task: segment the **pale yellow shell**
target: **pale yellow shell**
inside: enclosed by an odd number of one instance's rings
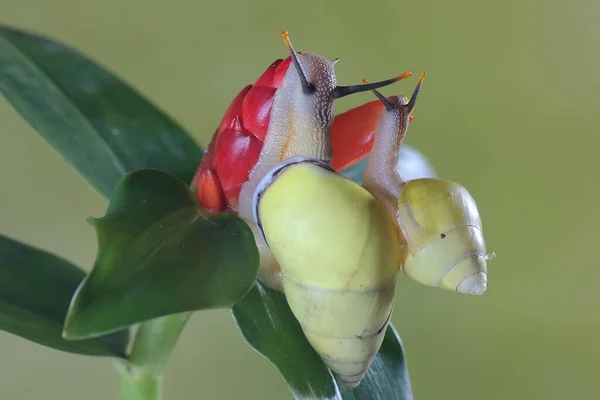
[[[400,241],[397,230],[378,202],[366,189],[337,174],[312,163],[301,163],[286,167],[264,192],[257,205],[257,215],[268,243],[282,269],[284,289],[290,308],[301,325],[308,340],[330,369],[349,387],[357,387],[380,347],[392,312],[396,280],[401,260]]]
[[[455,182],[432,178],[409,180],[402,189],[398,201],[397,221],[406,241],[403,269],[406,275],[423,284],[475,295],[483,294],[487,286],[486,248],[482,232],[481,220],[474,200],[465,188]]]

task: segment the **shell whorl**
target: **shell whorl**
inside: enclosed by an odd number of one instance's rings
[[[381,345],[393,308],[395,288],[400,262],[400,244],[396,229],[378,202],[369,192],[353,182],[314,163],[299,163],[283,168],[256,202],[257,215],[268,243],[281,267],[284,291],[289,305],[310,343],[333,373],[350,387],[357,387]]]
[[[408,181],[401,191],[398,201],[397,221],[405,239],[403,270],[407,276],[423,284],[474,295],[482,295],[487,287],[486,247],[482,232],[481,220],[474,200],[465,188],[455,182],[432,178],[422,178]]]
[[[383,288],[367,290],[343,290],[339,288],[323,288],[301,284],[291,279],[284,273],[283,282],[289,305],[300,324],[308,341],[335,375],[350,388],[356,387],[368,369],[381,346],[393,307],[395,288],[395,280]]]

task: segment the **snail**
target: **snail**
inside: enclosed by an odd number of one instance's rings
[[[308,341],[335,375],[350,388],[357,387],[380,347],[393,309],[396,278],[399,272],[401,257],[399,236],[393,222],[376,198],[368,191],[354,182],[340,175],[322,161],[303,157],[295,157],[280,163],[267,174],[257,187],[254,198],[254,212],[257,225],[281,267],[283,287],[290,308],[301,326]]]
[[[385,207],[389,216],[393,217],[401,233],[403,243],[403,256],[402,269],[408,277],[422,284],[474,295],[482,295],[487,289],[487,260],[492,257],[487,255],[480,216],[474,199],[464,187],[453,181],[434,178],[425,178],[403,181],[396,167],[399,150],[407,130],[408,122],[426,73],[422,73],[417,87],[410,100],[402,96],[385,97],[375,90],[375,94],[385,106],[377,125],[373,147],[363,179],[363,184]]]
[[[333,111],[335,100],[351,94],[375,89],[394,83],[411,75],[407,72],[394,78],[366,85],[344,86],[337,85],[334,69],[337,60],[330,61],[319,55],[310,53],[299,54],[295,52],[285,30],[281,34],[290,52],[294,68],[288,69],[281,85],[277,90],[273,99],[269,125],[258,160],[250,171],[247,181],[242,185],[239,196],[238,215],[247,222],[253,231],[260,254],[260,266],[259,279],[272,288],[282,291],[281,272],[276,257],[274,258],[253,222],[252,198],[258,184],[268,172],[279,163],[293,157],[302,156],[330,163],[333,157],[331,136],[334,116]]]
[[[393,310],[396,282],[403,256],[401,236],[394,215],[383,200],[383,190],[374,195],[374,176],[365,176],[372,183],[361,186],[339,174],[326,162],[315,157],[302,156],[283,160],[268,172],[257,185],[253,197],[253,215],[256,225],[281,268],[283,288],[289,305],[309,342],[338,379],[352,389],[358,385],[371,364],[380,347]],[[397,163],[398,153],[388,152],[390,159]],[[421,84],[422,78],[412,98],[412,107]],[[374,165],[371,161],[367,169],[373,173]],[[379,143],[376,136],[374,147]],[[384,117],[379,123],[387,122]],[[398,198],[391,198],[395,204]]]

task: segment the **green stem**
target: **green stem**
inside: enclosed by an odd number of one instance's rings
[[[119,400],[162,400],[162,392],[163,380],[162,376],[151,375],[124,364],[117,367],[120,376],[119,391]]]
[[[162,376],[167,362],[191,313],[182,313],[159,318],[142,323],[136,335],[128,362],[117,362],[116,366],[120,376],[120,400],[162,400]]]
[[[161,375],[185,325],[192,313],[182,313],[159,318],[145,322],[141,325],[137,333],[129,359],[132,365],[141,369],[146,373],[154,375]]]

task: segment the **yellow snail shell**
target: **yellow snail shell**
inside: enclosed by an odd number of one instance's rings
[[[284,291],[291,310],[301,325],[307,339],[334,374],[351,389],[358,385],[380,347],[393,309],[395,286],[401,260],[400,241],[397,229],[372,194],[357,184],[331,170],[329,166],[321,162],[298,157],[288,160],[274,168],[259,185],[254,197],[255,217],[273,254],[281,266]]]
[[[422,178],[406,182],[400,193],[398,201],[397,221],[406,241],[403,269],[406,275],[422,284],[473,295],[480,295],[485,292],[487,285],[486,249],[482,231],[481,220],[474,200],[465,188],[455,182],[432,178]]]

